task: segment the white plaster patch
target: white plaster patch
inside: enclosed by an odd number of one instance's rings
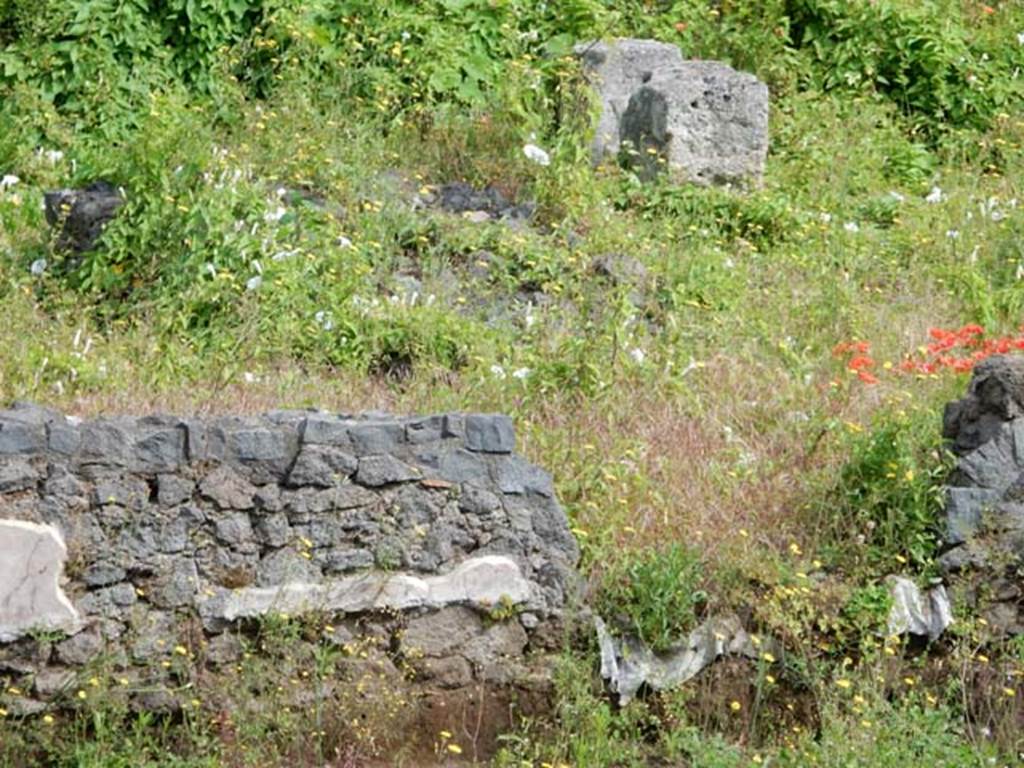
[[[60,581],[67,550],[59,530],[55,527],[16,520],[0,520],[0,642],[10,642],[35,630],[61,630],[71,635],[82,627],[81,617],[61,588]]]
[[[448,574],[420,578],[407,574],[373,572],[337,579],[321,584],[296,582],[274,587],[254,587],[221,591],[201,601],[199,605],[200,614],[208,625],[254,617],[273,612],[295,615],[312,611],[356,613],[377,610],[403,610],[422,607],[437,608],[454,604],[466,604],[481,607],[496,605],[503,600],[516,604],[526,602],[530,596],[530,583],[522,575],[517,564],[507,557],[493,555],[468,559]]]

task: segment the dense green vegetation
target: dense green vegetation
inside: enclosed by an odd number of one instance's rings
[[[1024,305],[1024,6],[1012,0],[682,0],[678,2],[471,0],[0,0],[0,397],[39,400],[82,414],[110,410],[253,410],[278,407],[501,410],[515,415],[526,455],[553,470],[599,607],[661,646],[716,607],[742,610],[751,630],[781,641],[785,656],[719,665],[682,689],[616,709],[600,688],[593,647],[566,649],[553,720],[528,723],[509,737],[499,765],[881,766],[1014,764],[1021,749],[1023,647],[999,641],[963,606],[952,631],[930,649],[910,648],[884,637],[886,574],[931,577],[938,544],[939,490],[947,464],[939,437],[941,405],[962,390],[967,378],[950,370],[901,372],[900,361],[920,358],[930,328],[979,323],[991,336],[1016,331]],[[653,37],[678,44],[689,57],[724,60],[763,78],[772,89],[771,148],[764,187],[746,194],[641,181],[618,167],[591,168],[587,143],[592,107],[570,47],[577,40],[613,36]],[[180,722],[136,718],[89,688],[90,706],[54,724],[33,717],[0,719],[0,764],[73,766],[342,765],[379,756],[380,740],[365,731],[318,736],[297,716],[266,706],[227,738],[202,701]],[[92,253],[61,253],[41,211],[42,191],[101,179],[124,187],[127,203]],[[529,228],[475,222],[409,205],[414,196],[455,180],[497,185],[511,198],[539,204]],[[632,282],[595,274],[593,258],[626,253],[647,270]],[[870,367],[850,366],[835,346],[869,341]],[[531,164],[522,147],[531,140],[551,153],[550,166]]]

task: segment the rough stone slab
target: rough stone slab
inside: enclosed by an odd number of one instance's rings
[[[758,183],[762,176],[768,148],[768,87],[752,75],[738,72],[719,62],[692,61],[658,71],[632,95],[620,123],[621,141],[637,152],[633,159],[650,177],[659,171],[658,159],[667,161],[668,169],[681,180],[704,185]]]
[[[494,414],[472,414],[465,417],[465,432],[466,448],[475,452],[506,454],[512,452],[515,447],[515,436],[512,421],[507,416]]]
[[[678,46],[653,40],[633,39],[618,39],[609,41],[594,41],[577,44],[574,51],[581,60],[585,76],[600,95],[602,110],[591,147],[593,162],[598,165],[607,155],[617,155],[620,149],[620,136],[619,125],[633,93],[659,70],[683,64],[682,54]]]
[[[358,613],[376,610],[406,610],[416,608],[438,608],[454,604],[487,608],[503,601],[514,605],[526,602],[531,596],[530,583],[523,577],[517,564],[507,557],[485,556],[468,560],[448,574],[422,578],[410,575],[376,572],[319,583],[292,582],[278,587],[253,587],[221,592],[200,602],[199,611],[207,626],[215,627],[244,618],[251,618],[273,612],[295,615],[311,611]]]
[[[990,512],[1000,497],[999,491],[984,488],[968,487],[948,487],[946,493],[947,541],[951,544],[959,544],[964,542],[978,531],[986,514]]]
[[[24,459],[14,458],[0,463],[0,493],[7,493],[21,491],[35,486],[39,479],[39,473]]]
[[[35,454],[41,452],[46,447],[46,430],[44,425],[28,423],[12,420],[7,421],[0,421],[0,455],[23,454]]]
[[[410,466],[390,455],[373,455],[360,458],[358,464],[358,470],[355,475],[356,483],[370,487],[375,487],[421,479],[422,475],[416,468]]]
[[[13,520],[0,520],[0,638],[0,642],[10,642],[36,629],[59,630],[70,634],[78,631],[82,624],[81,616],[61,589],[60,580],[67,551],[60,533],[55,527]]]

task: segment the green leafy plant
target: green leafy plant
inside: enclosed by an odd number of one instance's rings
[[[707,603],[708,595],[701,587],[704,576],[703,566],[697,553],[683,544],[674,543],[664,547],[647,549],[624,556],[610,567],[603,575],[597,602],[599,612],[655,650],[665,650],[680,640],[683,634],[693,628]]]

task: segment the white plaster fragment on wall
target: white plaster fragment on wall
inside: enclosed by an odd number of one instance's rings
[[[523,577],[517,564],[510,558],[492,555],[468,559],[448,574],[420,578],[408,574],[373,572],[342,578],[321,584],[296,582],[274,587],[252,587],[220,592],[201,600],[199,609],[205,623],[211,625],[264,615],[271,612],[293,615],[314,611],[355,613],[376,610],[403,610],[422,607],[437,608],[454,604],[464,604],[485,607],[495,605],[504,600],[516,604],[526,602],[531,595],[530,582]]]
[[[10,642],[35,630],[59,630],[70,634],[79,630],[82,625],[81,617],[63,591],[60,581],[67,550],[59,530],[52,526],[16,520],[0,520],[0,642]]]

